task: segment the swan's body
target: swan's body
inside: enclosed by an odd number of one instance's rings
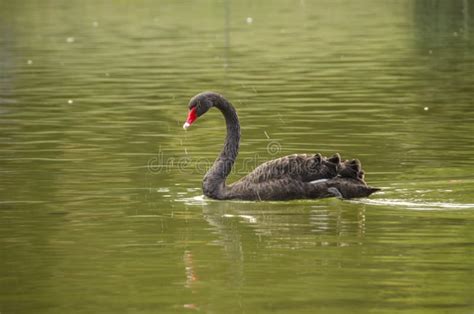
[[[218,94],[211,92],[206,92],[197,95],[191,99],[189,106],[190,111],[186,122],[183,127],[187,128],[199,117],[212,107],[218,108],[226,118],[227,134],[223,150],[204,177],[203,182],[203,191],[206,196],[216,199],[269,200],[282,200],[310,198],[338,197],[342,198],[365,197],[380,189],[368,187],[364,180],[364,173],[361,169],[360,161],[356,160],[342,162],[338,154],[330,158],[325,158],[319,154],[311,155],[302,154],[286,156],[263,163],[246,176],[232,184],[226,185],[226,178],[230,172],[238,153],[240,138],[240,126],[235,109],[225,98]]]

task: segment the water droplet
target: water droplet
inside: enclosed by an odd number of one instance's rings
[[[456,37],[458,36],[458,32],[453,32],[453,36]]]
[[[73,37],[67,37],[66,41],[67,43],[71,43],[75,42],[75,38]]]
[[[99,25],[100,24],[96,21],[95,20],[92,24],[93,27],[98,27]]]
[[[251,17],[247,17],[246,20],[247,25],[248,24],[252,24],[253,22],[253,18]]]
[[[434,51],[430,50],[427,52],[431,55],[433,52]]]
[[[31,60],[27,60],[27,64],[29,65],[33,64],[33,61]]]
[[[71,99],[69,99],[68,102],[68,104],[73,104],[74,101]]]
[[[429,109],[429,107],[424,107],[424,111],[428,111]]]

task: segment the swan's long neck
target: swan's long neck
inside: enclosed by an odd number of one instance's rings
[[[240,138],[240,126],[237,114],[233,106],[223,98],[222,98],[213,105],[221,111],[225,118],[227,133],[223,149],[220,154],[204,177],[203,182],[203,191],[206,196],[218,199],[224,199],[226,196],[226,190],[225,181],[231,170],[238,154]]]

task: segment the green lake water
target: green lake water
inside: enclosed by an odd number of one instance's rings
[[[0,313],[474,313],[474,1],[423,1],[248,1],[14,1],[0,0]],[[344,201],[336,199],[269,202],[212,201],[202,196],[201,179],[221,148],[225,134],[224,121],[217,110],[210,111],[186,132],[182,129],[190,97],[206,89],[223,93],[237,108],[242,126],[241,150],[229,183],[264,161],[293,153],[341,154],[343,158],[360,158],[369,184],[384,190],[367,199]]]

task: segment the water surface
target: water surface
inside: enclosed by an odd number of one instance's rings
[[[0,1],[0,313],[178,313],[199,311],[206,313],[470,313],[474,312],[473,260],[474,226],[474,89],[473,3],[469,1],[369,1],[362,4],[350,1],[196,1],[72,2]],[[336,199],[283,202],[216,202],[203,197],[200,188],[202,176],[221,148],[225,130],[219,112],[212,111],[185,132],[181,129],[190,96],[204,90],[217,90],[236,105],[242,125],[242,148],[230,181],[235,180],[263,161],[292,153],[340,153],[345,158],[360,158],[367,173],[367,182],[384,190],[369,199],[342,201]]]

